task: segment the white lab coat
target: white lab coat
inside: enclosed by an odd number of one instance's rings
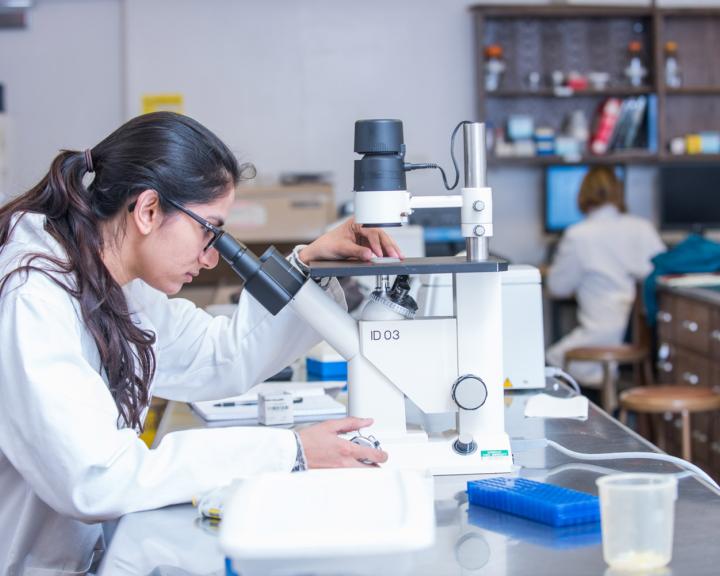
[[[565,352],[570,348],[593,345],[616,345],[621,343],[626,330],[636,291],[635,284],[652,271],[651,258],[666,249],[656,230],[650,222],[631,215],[620,213],[614,205],[607,204],[590,212],[586,219],[568,229],[560,242],[546,280],[546,287],[553,296],[568,297],[575,294],[578,305],[578,327],[548,349],[546,356],[549,364],[562,366]],[[596,384],[602,382],[602,369],[598,363],[572,362],[568,369],[581,383]]]
[[[43,274],[32,271],[24,283],[15,275],[0,298],[0,574],[63,574],[85,570],[102,531],[99,522],[131,512],[190,501],[192,497],[238,478],[268,471],[290,471],[296,459],[296,442],[292,431],[267,428],[221,428],[169,433],[155,450],[148,449],[133,429],[118,428],[118,411],[101,373],[98,351],[80,316],[78,303]],[[165,398],[184,401],[207,400],[238,394],[287,365],[321,338],[287,307],[273,318],[250,296],[244,294],[233,318],[213,318],[184,299],[171,299],[138,280],[125,287],[129,308],[143,328],[155,332],[157,367],[152,393]],[[25,213],[0,255],[0,277],[15,267],[24,253],[41,251],[63,257],[65,252],[44,229],[44,216]],[[335,280],[328,290],[344,306],[343,292]]]

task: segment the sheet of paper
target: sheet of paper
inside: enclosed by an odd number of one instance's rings
[[[302,397],[312,395],[324,395],[326,390],[336,390],[342,388],[346,385],[346,381],[276,381],[274,382],[263,382],[253,387],[243,394],[225,400],[230,401],[256,403],[258,392],[280,392],[287,391],[292,393],[296,397]]]
[[[588,401],[586,397],[582,396],[576,396],[568,398],[559,398],[542,393],[533,396],[527,402],[525,409],[525,417],[531,417],[554,418],[569,418],[582,420],[586,420],[588,416]]]

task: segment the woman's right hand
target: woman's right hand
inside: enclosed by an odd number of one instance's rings
[[[384,451],[358,445],[339,437],[338,434],[356,431],[371,425],[374,420],[352,417],[348,417],[343,419],[329,420],[303,429],[298,432],[305,454],[307,468],[370,467],[386,461],[388,457]],[[366,464],[360,461],[366,460],[374,464]]]

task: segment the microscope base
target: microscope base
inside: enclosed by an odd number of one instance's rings
[[[425,442],[419,441],[415,438],[388,440],[382,442],[382,447],[388,454],[388,461],[382,466],[388,468],[413,469],[426,469],[435,476],[469,474],[493,474],[511,472],[513,463],[509,438],[504,434],[494,438],[485,438],[471,455],[459,455],[453,448],[456,436],[431,437]]]

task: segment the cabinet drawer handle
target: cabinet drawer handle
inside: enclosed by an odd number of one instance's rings
[[[670,323],[672,320],[672,314],[668,312],[661,310],[657,312],[656,317],[657,321],[661,323]]]
[[[683,329],[684,328],[690,332],[693,333],[697,332],[699,327],[697,323],[693,321],[690,321],[686,320],[682,322]]]
[[[716,442],[712,442],[710,446],[711,446],[711,450],[716,452],[720,453],[720,443]]]
[[[657,354],[658,360],[666,360],[670,357],[671,353],[671,346],[667,343],[661,343],[658,348]]]
[[[706,443],[708,439],[707,435],[704,433],[698,430],[694,430],[692,433],[692,438],[697,441],[701,443]]]
[[[659,370],[663,372],[668,373],[672,372],[673,368],[673,364],[671,362],[665,361],[659,361],[656,365],[658,369]]]
[[[720,341],[720,330],[716,329],[711,332],[711,338],[717,341]]]
[[[699,382],[699,378],[696,374],[688,372],[684,372],[682,376],[682,379],[686,382],[692,385],[697,385]]]

